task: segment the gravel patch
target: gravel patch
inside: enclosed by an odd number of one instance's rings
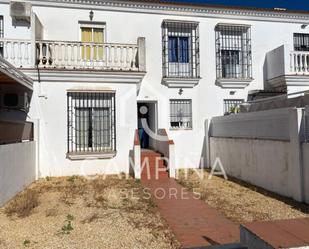
[[[291,219],[296,218],[309,217],[309,205],[299,203],[291,199],[280,196],[260,188],[251,185],[233,178],[226,180],[220,177],[214,176],[209,180],[208,178],[209,174],[206,170],[190,170],[188,171],[180,170],[178,176],[178,182],[198,194],[208,204],[223,214],[227,218],[237,223],[257,221],[266,221],[282,219]]]
[[[98,177],[93,180],[77,177],[67,178],[49,178],[40,180],[33,184],[4,207],[0,209],[0,248],[6,249],[17,248],[43,248],[62,249],[109,248],[113,249],[126,248],[142,249],[147,248],[179,248],[179,244],[165,222],[161,218],[151,200],[147,199],[144,190],[138,182],[132,179],[120,179],[116,177]],[[38,193],[37,205],[28,206],[24,201],[28,191]]]

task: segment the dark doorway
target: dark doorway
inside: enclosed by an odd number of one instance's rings
[[[141,148],[146,149],[155,147],[155,142],[150,133],[152,133],[156,134],[157,127],[156,108],[156,102],[140,102],[137,104],[138,120],[138,127],[139,135],[141,146]],[[146,130],[150,130],[150,132],[148,131]]]

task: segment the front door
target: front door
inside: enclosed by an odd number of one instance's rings
[[[146,104],[148,103],[138,103],[137,107],[138,117],[138,126],[139,136],[140,140],[141,148],[149,148],[149,136],[146,131],[144,126],[145,124],[146,123],[142,121],[146,121],[148,125],[149,123],[149,106]]]
[[[150,102],[140,102],[137,104],[138,120],[138,126],[140,139],[141,143],[141,147],[144,148],[154,149],[156,146],[156,140],[154,136],[157,132],[157,102],[153,101],[148,101]]]

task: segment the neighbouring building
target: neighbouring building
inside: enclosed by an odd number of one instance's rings
[[[33,122],[37,151],[38,176],[50,176],[129,172],[129,155],[134,143],[135,133],[141,117],[146,119],[151,130],[156,134],[161,129],[165,129],[170,139],[174,141],[175,167],[180,168],[196,168],[205,165],[205,134],[204,119],[228,113],[246,100],[249,92],[253,90],[265,90],[269,92],[295,92],[309,89],[309,12],[301,12],[278,9],[254,9],[192,4],[171,3],[155,0],[120,1],[116,0],[40,0],[18,1],[0,0],[0,53],[4,59],[33,80],[29,112],[24,117],[14,116]],[[160,144],[148,136],[141,146],[155,148]],[[7,98],[14,92],[1,92],[1,99]],[[7,119],[7,113],[1,111],[0,119]],[[140,113],[141,108],[147,109],[144,113]],[[2,103],[1,108],[7,110]]]

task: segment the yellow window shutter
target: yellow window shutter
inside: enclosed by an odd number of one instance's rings
[[[82,42],[88,43],[86,42],[92,42],[92,29],[90,28],[81,28],[82,34],[81,36]],[[85,49],[85,47],[82,48],[82,59],[85,59],[90,60],[91,50],[89,49],[91,49],[89,45],[87,45]]]
[[[93,29],[94,34],[93,37],[94,40],[92,41],[95,43],[100,43],[100,44],[99,48],[95,47],[94,52],[94,57],[97,61],[97,59],[102,60],[103,58],[104,49],[103,48],[101,44],[104,42],[104,38],[103,29]]]

